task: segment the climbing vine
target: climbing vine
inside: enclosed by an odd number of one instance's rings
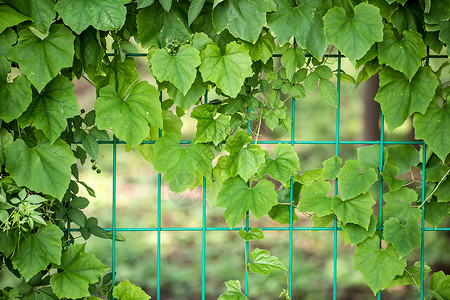
[[[85,188],[92,197],[96,194],[78,175],[78,166],[91,163],[94,170],[99,153],[98,142],[120,140],[141,154],[164,178],[173,192],[180,193],[206,183],[206,196],[210,205],[225,208],[224,217],[229,227],[241,226],[248,211],[257,218],[267,215],[282,224],[298,220],[296,212],[310,216],[315,224],[326,226],[337,220],[343,240],[356,248],[353,267],[361,272],[369,288],[375,293],[385,288],[400,285],[417,285],[420,281],[420,262],[407,266],[408,255],[421,245],[421,219],[436,229],[449,212],[450,124],[449,85],[444,76],[448,69],[448,58],[430,68],[428,56],[448,54],[450,1],[412,0],[194,0],[189,1],[155,0],[128,1],[124,0],[0,0],[0,266],[23,280],[19,286],[1,289],[2,299],[97,299],[102,294],[108,299],[150,299],[143,291],[128,281],[117,282],[107,268],[67,231],[68,221],[77,225],[84,241],[91,236],[120,239],[101,228],[96,218],[85,216],[82,210],[89,205],[89,200],[78,195],[79,188]],[[262,121],[272,130],[279,126],[289,132],[293,123],[287,111],[286,99],[302,100],[318,86],[321,97],[328,105],[337,107],[339,95],[333,77],[359,84],[378,73],[380,78],[380,87],[375,99],[380,104],[389,131],[396,129],[412,116],[416,139],[423,139],[426,145],[420,151],[410,145],[375,145],[359,148],[357,159],[344,161],[337,156],[327,159],[319,170],[301,170],[301,161],[291,144],[277,144],[271,154],[258,144]],[[290,271],[266,250],[256,248],[249,253],[248,271],[267,275],[274,271]],[[95,110],[80,112],[72,80],[83,76],[96,88]],[[450,276],[433,269],[429,287],[431,296],[437,299],[449,299]],[[340,70],[332,70],[326,60],[336,49],[360,71],[356,79]],[[156,85],[141,80],[136,61],[127,54],[137,52],[136,43],[148,52],[148,71],[156,80]],[[196,136],[188,147],[180,146],[182,122],[180,118],[187,113],[196,121]],[[376,201],[368,190],[381,179],[386,185],[382,218],[377,218],[374,209]],[[238,281],[231,280],[225,283],[228,290],[218,299],[246,299]],[[260,229],[240,230],[241,237],[246,241],[265,238]],[[219,97],[208,102],[202,95],[213,90]],[[293,202],[282,196],[292,189]],[[334,196],[330,196],[335,182],[340,186]],[[288,286],[281,296],[291,300]],[[423,266],[425,276],[432,271],[428,266]],[[414,173],[420,172],[424,180],[419,180]]]

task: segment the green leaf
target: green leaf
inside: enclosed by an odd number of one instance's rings
[[[339,180],[340,193],[343,200],[349,199],[355,197],[359,195],[367,192],[372,185],[374,183],[379,179],[376,172],[372,167],[364,172],[361,172],[361,167],[358,161],[354,160],[348,160],[338,174],[337,177]]]
[[[7,0],[7,2],[19,11],[24,14],[31,18],[36,28],[42,33],[46,33],[56,16],[55,5],[55,1],[51,0],[42,0],[38,1],[30,0]]]
[[[136,19],[138,34],[142,47],[149,48],[152,46],[157,46],[158,48],[162,48],[166,46],[166,38],[169,38],[183,41],[191,39],[191,33],[187,25],[185,16],[175,6],[168,12],[160,6],[154,3],[153,5],[140,10],[137,15]]]
[[[171,55],[164,49],[158,49],[154,51],[150,59],[152,74],[160,81],[168,81],[175,85],[184,95],[186,95],[193,83],[196,77],[196,69],[200,64],[201,62],[198,50],[192,46],[188,45],[182,45],[176,55]]]
[[[69,26],[73,31],[79,34],[84,30],[91,25],[96,29],[104,31],[113,30],[119,30],[125,22],[126,16],[126,7],[123,5],[129,1],[125,0],[80,0],[76,1],[66,0],[59,0],[56,5],[55,8],[63,20],[65,24]]]
[[[6,231],[1,230],[0,233],[0,252],[2,252],[6,257],[10,256],[14,252],[16,248],[16,244],[14,234],[12,230]]]
[[[392,287],[408,285],[414,285],[420,288],[421,272],[421,265],[419,261],[414,263],[415,264],[411,267],[407,267],[402,275],[396,276],[394,279],[387,287]],[[429,266],[425,264],[424,269],[424,280],[432,269]]]
[[[388,245],[385,250],[379,248],[380,242],[378,236],[370,238],[357,246],[355,252],[353,265],[355,270],[359,270],[363,276],[368,285],[375,294],[380,290],[385,288],[396,276],[402,274],[406,266],[406,257],[399,259],[398,254],[394,247],[392,245]]]
[[[368,51],[375,42],[381,42],[383,39],[383,27],[382,18],[379,13],[379,9],[373,5],[362,3],[354,7],[354,13],[353,17],[348,17],[344,9],[340,7],[334,7],[328,11],[324,18],[324,29],[327,42],[333,44],[339,48],[346,57],[354,64],[356,60],[362,58]]]
[[[427,221],[433,228],[437,228],[441,223],[443,219],[447,216],[450,210],[450,207],[446,204],[448,203],[441,203],[437,202],[435,198],[431,198],[433,199],[427,201],[425,205],[425,221]]]
[[[239,281],[237,280],[231,280],[226,282],[225,281],[226,288],[227,286],[227,291],[219,296],[218,300],[248,300],[248,299],[241,291],[241,286]]]
[[[189,7],[188,14],[188,25],[190,26],[198,16],[200,13],[204,5],[205,1],[206,0],[192,0],[192,1]]]
[[[306,59],[304,53],[299,48],[295,47],[296,48],[290,48],[288,49],[282,54],[281,59],[281,63],[286,70],[286,75],[289,80],[293,80],[292,79],[297,70],[297,68],[301,68],[304,64]]]
[[[224,149],[230,153],[226,165],[226,172],[232,177],[239,175],[245,180],[248,180],[259,168],[265,161],[265,153],[259,145],[251,145],[243,148],[243,146],[252,142],[251,136],[243,131],[238,131],[234,136],[229,137]]]
[[[0,33],[0,56],[4,56],[5,58],[7,57],[10,50],[11,46],[17,42],[17,36],[15,32],[12,28],[9,28],[4,31]]]
[[[31,94],[31,85],[25,76],[21,75],[15,78],[13,82],[8,82],[8,74],[11,70],[11,63],[4,57],[0,55],[0,98],[2,99],[0,102],[0,117],[4,122],[8,123],[17,118],[26,110],[32,99]]]
[[[191,114],[191,118],[197,119],[197,129],[196,136],[193,142],[196,143],[205,143],[212,142],[216,146],[224,140],[225,140],[227,136],[230,129],[229,122],[229,118],[224,115],[219,115],[216,119],[215,117],[217,113],[217,107],[213,105],[201,105],[194,108]]]
[[[276,256],[271,256],[268,250],[261,249],[257,248],[249,254],[249,258],[254,261],[248,263],[249,270],[254,273],[265,275],[269,275],[273,271],[283,271],[281,270],[287,271],[286,267],[283,264]]]
[[[165,11],[169,12],[169,11],[171,8],[172,4],[172,0],[159,0],[159,2],[164,9]]]
[[[447,179],[443,181],[436,191],[434,195],[437,197],[437,201],[440,202],[449,202],[450,200],[450,177],[447,177]],[[0,130],[0,135],[1,137],[2,133]],[[0,161],[1,163],[1,159]]]
[[[373,214],[372,206],[377,202],[367,193],[358,196],[354,198],[346,200],[342,200],[339,196],[332,196],[331,207],[337,216],[344,224],[351,223],[359,225],[368,231],[371,217]]]
[[[167,88],[167,92],[169,96],[174,102],[175,104],[183,110],[186,111],[200,99],[204,95],[206,91],[206,87],[201,78],[199,74],[197,73],[196,79],[188,91],[185,96],[179,89],[177,89],[174,85],[170,84]]]
[[[406,257],[411,251],[420,246],[421,240],[421,229],[417,222],[413,221],[409,221],[404,225],[400,223],[399,219],[392,217],[384,222],[384,229],[383,234],[385,242],[393,245],[399,254],[399,258]]]
[[[159,95],[156,89],[147,82],[143,81],[129,89],[129,96],[125,99],[121,99],[112,86],[108,85],[100,90],[100,95],[95,104],[96,116],[97,125],[99,129],[107,129],[111,126],[117,136],[132,147],[134,147],[141,143],[147,136],[149,132],[149,124],[161,128],[163,124],[159,99]]]
[[[304,82],[305,87],[310,91],[313,91],[317,86],[319,78],[318,74],[314,72],[310,72],[307,76]]]
[[[40,271],[46,269],[50,263],[60,264],[62,247],[61,244],[61,239],[64,233],[55,225],[51,224],[40,228],[35,234],[29,234],[21,243],[13,257],[12,261],[15,268],[17,268],[27,281]]]
[[[430,67],[420,67],[412,79],[408,80],[403,74],[388,67],[384,67],[380,72],[380,88],[374,100],[380,103],[382,111],[385,112],[386,122],[390,131],[402,125],[404,122],[412,113],[417,112],[424,114],[433,98],[436,89],[438,85],[437,79]]]
[[[104,87],[108,85],[112,85],[118,94],[121,98],[125,98],[130,87],[138,80],[139,76],[137,69],[137,63],[135,59],[131,58],[127,58],[122,62],[121,60],[117,59],[112,60],[109,64],[102,66],[102,67],[106,75],[96,76],[93,79],[93,81],[97,90],[99,90]]]
[[[394,36],[393,32],[387,25],[384,30],[384,41],[378,44],[378,51],[379,55],[378,58],[381,65],[385,63],[394,69],[405,74],[410,78],[412,78],[421,65],[421,59],[427,55],[426,48],[420,33],[410,30],[406,30],[402,32],[403,37],[399,40]]]
[[[342,226],[343,233],[345,233],[346,237],[346,238],[351,245],[352,246],[356,245],[362,242],[368,238],[373,236],[377,228],[377,221],[376,217],[372,215],[370,218],[370,221],[368,229],[366,229],[363,227],[359,225],[351,223],[348,223]]]
[[[154,0],[138,0],[138,3],[137,8],[140,9],[147,7],[151,5],[156,1]]]
[[[42,39],[33,34],[31,30],[25,29],[20,31],[18,43],[10,50],[8,58],[18,63],[20,69],[27,77],[40,93],[45,85],[53,79],[59,72],[63,68],[72,66],[74,51],[73,43],[75,38],[69,29],[62,24],[55,24],[50,27],[48,36]]]
[[[165,173],[164,180],[169,183],[169,186],[172,191],[176,193],[181,193],[189,187],[193,185],[195,181],[195,170],[205,177],[211,177],[212,167],[212,160],[214,157],[207,145],[199,144],[192,144],[187,148],[183,148],[179,143],[179,138],[173,133],[166,133],[163,137],[158,139],[153,148],[153,163],[155,170],[161,173]]]
[[[324,79],[320,77],[319,86],[319,91],[322,98],[330,105],[334,107],[337,107],[338,101],[338,94],[336,86],[329,80]]]
[[[384,200],[387,204],[383,206],[383,219],[387,220],[392,217],[397,218],[402,225],[409,221],[414,222],[418,222],[421,218],[422,214],[420,209],[416,207],[412,207],[411,204],[417,200],[417,194],[411,189],[405,187],[395,191],[391,191],[385,194],[384,195]]]
[[[269,27],[275,34],[278,38],[280,44],[284,44],[290,41],[291,37],[294,37],[296,42],[303,48],[306,48],[316,59],[320,60],[324,53],[326,46],[323,28],[323,22],[321,17],[316,11],[317,3],[311,0],[303,1],[301,5],[297,6],[292,6],[290,1],[286,0],[275,0],[278,8],[276,12],[271,12],[267,14],[267,22]]]
[[[1,128],[0,131],[0,166],[4,165],[6,160],[6,154],[7,148],[13,141],[13,137],[5,128]]]
[[[341,168],[340,167],[342,164],[342,160],[339,156],[334,156],[324,161],[323,164],[322,177],[326,180],[335,180]]]
[[[386,162],[391,164],[399,168],[400,174],[410,171],[410,167],[417,166],[420,161],[420,154],[418,150],[411,145],[393,145],[395,146],[390,146],[386,148],[387,157]]]
[[[331,188],[331,184],[323,179],[319,179],[306,186],[303,186],[300,193],[300,199],[298,207],[298,211],[309,212],[313,212],[319,217],[331,214],[333,212],[331,209],[331,198],[327,196]]]
[[[33,100],[27,109],[19,119],[19,124],[23,127],[33,123],[35,127],[42,130],[45,135],[50,141],[52,143],[60,136],[62,131],[67,127],[67,119],[79,114],[80,110],[74,90],[74,84],[65,77],[60,75],[59,75],[51,81],[41,93],[37,93],[34,89],[33,94]]]
[[[446,104],[441,108],[436,102],[438,101],[432,101],[432,102],[424,114],[415,113],[413,123],[415,131],[415,135],[416,139],[423,139],[426,143],[439,157],[443,162],[450,151],[450,140],[444,137],[450,136],[450,105]]]
[[[300,165],[298,157],[293,146],[286,144],[277,144],[274,148],[274,153],[275,157],[273,160],[267,153],[265,163],[259,168],[258,173],[262,175],[267,174],[274,179],[278,181],[284,185],[289,181],[293,174],[294,170],[300,170]]]
[[[259,239],[257,240],[261,240],[264,239],[264,235],[262,230],[261,229],[257,227],[253,227],[249,232],[247,232],[243,229],[241,229],[239,230],[239,234],[244,241],[250,242]]]
[[[36,134],[37,142],[36,146],[32,147],[27,146],[23,140],[19,139],[10,144],[7,150],[6,161],[6,166],[15,182],[20,186],[26,186],[32,190],[53,196],[61,200],[64,195],[70,182],[71,165],[77,162],[68,144],[58,138],[52,145],[47,139],[39,130]]]
[[[13,8],[10,6],[6,4],[0,4],[0,32],[3,32],[6,28],[14,26],[26,21],[30,20],[30,18],[17,11]]]
[[[275,48],[275,43],[274,38],[270,32],[266,32],[266,33],[261,34],[256,43],[251,46],[249,53],[253,61],[257,61],[259,60],[265,63],[271,58],[274,52]]]
[[[271,0],[262,0],[258,1],[250,0],[227,0],[229,1],[224,1],[214,6],[212,18],[214,27],[218,33],[227,28],[230,33],[237,38],[239,38],[252,43],[256,42],[266,21],[265,14],[267,12],[276,10],[276,4]]]
[[[439,300],[443,300],[450,299],[450,275],[446,275],[443,271],[438,271],[440,272],[435,272],[431,278],[429,287],[431,295],[435,297]]]
[[[444,0],[445,1],[432,1],[431,6],[429,12],[424,14],[425,18],[425,22],[429,24],[437,24],[441,22],[441,21],[445,21],[449,19],[450,11],[450,9],[448,1]]]
[[[264,179],[260,180],[255,186],[249,187],[243,179],[239,177],[233,177],[226,179],[221,190],[218,195],[217,199],[216,206],[226,208],[224,215],[226,222],[230,228],[234,227],[242,220],[245,215],[246,211],[250,210],[257,218],[259,218],[268,213],[273,206],[277,204],[277,196],[274,190],[275,187],[273,183]]]
[[[405,180],[401,179],[397,179],[396,176],[400,173],[399,169],[396,165],[388,163],[385,163],[384,167],[383,168],[383,172],[380,174],[383,176],[383,180],[388,184],[390,191],[395,191],[401,188],[406,182]]]
[[[116,299],[125,300],[147,300],[151,298],[151,297],[144,292],[141,288],[133,284],[128,280],[121,282],[115,287],[114,286],[113,295]]]
[[[97,282],[99,277],[108,270],[94,255],[85,253],[85,244],[76,244],[67,247],[62,253],[61,262],[58,267],[63,272],[56,273],[51,276],[50,281],[53,291],[60,298],[65,297],[73,299],[76,298],[86,297],[90,295],[88,289],[89,285]]]
[[[252,68],[251,70],[252,61],[246,48],[234,42],[232,42],[226,45],[225,53],[222,54],[220,48],[214,44],[208,44],[206,48],[202,51],[201,56],[202,61],[199,70],[204,81],[210,81],[216,84],[223,92],[231,97],[236,97],[244,83],[245,78],[252,76]]]
[[[357,152],[358,160],[362,168],[364,169],[368,167],[373,167],[371,168],[378,169],[380,166],[380,145],[372,145],[370,146],[362,147],[357,149]]]

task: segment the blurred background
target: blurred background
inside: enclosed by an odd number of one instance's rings
[[[157,213],[158,179],[153,167],[133,150],[128,153],[123,145],[119,145],[117,155],[116,226],[120,228],[155,228],[157,224]],[[166,232],[161,232],[161,300],[201,300],[201,279],[202,231],[180,232]],[[331,299],[333,279],[333,231],[293,231],[293,299]],[[206,236],[206,299],[213,300],[226,290],[224,282],[230,280],[240,280],[244,286],[245,246],[237,231],[207,231]],[[116,264],[117,280],[128,280],[140,286],[155,299],[157,282],[156,262],[157,232],[137,232],[121,232],[127,242],[116,242]],[[379,107],[370,99],[377,82],[376,78],[369,84],[362,84],[356,88],[350,83],[341,83],[340,128],[339,135],[341,140],[379,140]],[[295,140],[334,141],[336,133],[336,109],[322,101],[317,88],[305,98],[295,101]],[[91,203],[84,213],[98,218],[100,227],[108,228],[112,227],[113,163],[111,145],[101,145],[97,166],[102,172],[97,174],[88,162],[80,170],[80,180],[88,183],[96,192],[96,199],[85,194]],[[202,193],[200,189],[178,195],[171,192],[163,181],[161,203],[162,227],[202,227]],[[338,233],[337,264],[337,299],[376,299],[364,281],[361,274],[353,269],[353,259],[354,247],[346,246]],[[425,261],[434,270],[450,271],[450,232],[425,232]],[[274,272],[269,276],[250,274],[249,284],[250,290],[249,299],[269,300],[277,299],[282,290],[287,288],[286,275],[282,272]],[[302,172],[322,167],[322,161],[334,155],[335,145],[295,145]],[[257,247],[267,249],[288,267],[289,231],[265,231],[265,240],[250,243],[250,251]],[[111,266],[112,241],[91,237],[86,250],[94,254],[107,266]],[[87,112],[93,109],[96,97],[95,90],[85,79],[76,81],[76,91],[80,105]],[[415,286],[390,288],[382,292],[382,299],[416,299],[420,292]],[[222,216],[225,209],[207,206],[206,227],[227,227]],[[262,124],[260,140],[290,140],[290,135],[280,127],[272,131]],[[402,141],[411,139],[411,120],[407,120],[403,126],[386,135],[384,139]],[[189,120],[189,111],[183,118],[183,140],[191,140],[195,135],[196,120]],[[356,159],[356,150],[363,145],[339,145],[339,154],[344,160]],[[251,217],[249,226],[284,226],[266,217],[257,220]],[[299,219],[293,226],[311,226],[311,219],[297,211]],[[0,272],[0,287],[17,283],[21,280],[7,277]],[[342,68],[350,75],[356,78],[357,73],[349,62],[344,59]],[[137,59],[140,74],[149,66],[145,57]],[[410,254],[409,267],[420,258],[420,251]],[[141,79],[154,83],[148,70]],[[336,59],[329,58],[333,70],[337,69]],[[373,197],[378,199],[378,185],[375,183]],[[447,219],[441,226],[448,227],[450,223]],[[288,114],[291,110],[291,104],[288,100]],[[263,146],[270,151],[274,146]]]

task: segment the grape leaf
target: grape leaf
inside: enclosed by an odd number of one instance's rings
[[[15,32],[12,28],[9,28],[4,31],[0,33],[0,56],[4,56],[5,58],[7,57],[10,50],[11,46],[17,42],[17,36]]]
[[[443,219],[447,216],[450,210],[450,207],[446,204],[448,203],[437,202],[435,198],[433,197],[432,199],[427,201],[425,205],[425,221],[427,221],[433,228],[437,228],[441,223]]]
[[[241,291],[241,285],[239,281],[237,280],[232,280],[225,282],[226,288],[227,286],[227,290],[225,293],[221,294],[217,300],[248,300],[248,299]]]
[[[379,13],[379,9],[371,4],[361,3],[354,7],[354,15],[350,19],[346,14],[345,10],[341,7],[334,7],[328,11],[324,17],[324,29],[327,42],[333,44],[338,47],[345,56],[354,64],[356,60],[362,58],[369,50],[375,42],[381,42],[383,38],[383,27],[382,18]]]
[[[313,1],[302,1],[302,4],[298,6],[292,6],[290,1],[286,0],[275,0],[278,8],[276,12],[269,12],[267,15],[267,23],[269,27],[275,34],[278,38],[280,44],[285,44],[293,37],[300,46],[307,49],[316,59],[320,60],[322,57],[326,48],[323,26],[323,21],[320,15],[316,11],[317,4]]]
[[[342,160],[341,158],[337,156],[333,156],[323,162],[323,166],[322,175],[325,180],[335,180],[341,168],[340,167],[342,164]]]
[[[288,49],[282,54],[281,59],[281,63],[286,70],[286,73],[287,79],[292,80],[293,77],[297,70],[297,68],[301,68],[304,65],[305,61],[305,56],[303,52],[299,48],[295,47],[296,48],[290,48]]]
[[[204,5],[205,1],[206,0],[192,0],[190,6],[189,4],[188,17],[188,25],[190,26],[198,16],[200,13]]]
[[[125,99],[121,99],[117,93],[111,85],[106,86],[100,90],[100,95],[95,104],[97,127],[102,130],[112,127],[116,135],[132,147],[134,147],[141,143],[147,136],[149,132],[148,124],[161,128],[163,125],[161,109],[159,101],[159,95],[155,88],[147,82],[143,81],[129,89],[129,96]]]
[[[169,12],[169,11],[171,8],[172,4],[172,0],[159,0],[159,2],[165,11]]]
[[[272,159],[268,153],[266,155],[265,163],[259,168],[258,173],[262,175],[267,174],[274,179],[285,185],[289,180],[292,176],[294,170],[300,170],[300,165],[298,157],[292,145],[284,144],[277,144],[274,148],[275,159]]]
[[[384,195],[384,200],[387,204],[383,206],[383,219],[387,221],[390,217],[394,217],[399,220],[401,224],[404,224],[410,220],[413,222],[418,222],[421,218],[422,214],[420,209],[416,207],[412,207],[411,203],[417,201],[417,194],[411,189],[404,187],[396,191],[391,191],[385,194]]]
[[[331,184],[323,179],[318,179],[310,184],[302,187],[300,194],[300,199],[298,207],[298,211],[309,212],[313,212],[319,217],[321,217],[332,213],[331,206],[331,198],[327,196],[331,188]]]
[[[447,138],[450,134],[450,105],[446,104],[441,108],[436,101],[432,101],[429,107],[424,114],[415,113],[413,123],[415,130],[415,135],[416,139],[423,139],[427,144],[438,156],[443,162],[450,151],[450,140]]]
[[[194,82],[197,73],[196,69],[200,64],[201,62],[198,50],[192,46],[188,45],[182,45],[176,55],[171,55],[164,49],[158,49],[153,52],[150,59],[152,74],[160,81],[169,81],[183,93],[183,95],[186,95]]]
[[[194,108],[191,114],[191,118],[197,119],[197,129],[196,136],[193,142],[196,143],[205,143],[212,142],[216,146],[227,138],[228,132],[230,128],[229,123],[229,119],[227,116],[220,114],[216,119],[215,117],[217,113],[217,107],[213,105],[201,105]]]
[[[384,250],[379,248],[380,243],[378,235],[374,237],[370,238],[357,246],[355,252],[353,265],[354,269],[360,271],[368,285],[375,294],[380,290],[384,288],[398,275],[402,275],[406,265],[406,257],[399,259],[398,253],[392,245],[388,245]]]
[[[224,181],[223,186],[217,197],[216,206],[226,208],[224,215],[225,220],[229,227],[231,228],[235,226],[242,220],[245,215],[246,211],[250,210],[257,218],[261,217],[269,212],[272,207],[277,204],[277,196],[274,190],[275,187],[273,183],[265,179],[260,180],[255,186],[249,187],[243,179],[239,177],[231,177]]]
[[[406,182],[405,180],[401,179],[397,179],[396,176],[400,173],[399,169],[396,165],[388,163],[385,163],[383,170],[381,173],[382,177],[383,175],[383,180],[388,184],[390,191],[395,191],[401,188]]]
[[[436,191],[434,195],[436,196],[438,202],[449,202],[450,200],[450,177],[447,177],[447,179],[443,181]],[[1,135],[1,130],[0,132],[0,137]],[[1,159],[0,161],[1,163]]]
[[[333,196],[331,203],[331,208],[337,216],[344,224],[351,223],[359,225],[368,231],[371,217],[373,214],[372,206],[377,202],[370,196],[369,192],[351,199],[343,200],[338,196]]]
[[[55,225],[51,224],[46,226],[39,228],[37,232],[32,234],[30,233],[21,243],[13,257],[12,260],[14,267],[19,270],[27,282],[29,280],[40,271],[46,269],[50,263],[60,264],[62,247],[61,244],[61,239],[64,233]]]
[[[257,227],[253,227],[249,232],[247,232],[243,229],[241,229],[239,230],[239,234],[244,241],[250,242],[258,239],[260,240],[264,239],[264,235],[262,230],[261,229]]]
[[[407,221],[405,225],[401,224],[398,218],[392,217],[384,222],[384,229],[383,234],[385,242],[393,245],[399,254],[399,258],[406,257],[411,251],[420,246],[421,242],[421,229],[419,225],[414,221]]]
[[[15,78],[12,83],[8,83],[8,74],[11,69],[11,63],[4,57],[0,55],[0,100],[0,117],[4,122],[8,123],[17,118],[26,110],[32,99],[31,92],[31,85],[25,76],[21,75]]]
[[[155,4],[142,9],[138,13],[136,19],[138,34],[142,47],[148,48],[152,46],[156,46],[162,48],[166,46],[166,38],[171,38],[177,40],[185,41],[191,39],[191,34],[186,22],[185,17],[179,10],[174,7],[168,12],[164,10],[161,6]]]
[[[17,11],[12,7],[6,4],[0,4],[0,32],[3,32],[6,28],[14,26],[26,21],[30,20],[31,19],[27,16]]]
[[[432,296],[439,300],[443,300],[448,299],[450,298],[450,275],[446,275],[443,271],[439,271],[434,273],[430,280],[429,288]]]
[[[359,171],[361,167],[358,161],[354,160],[348,160],[338,174],[337,177],[339,180],[339,184],[341,196],[343,200],[349,199],[357,196],[368,191],[372,184],[376,182],[378,178],[376,171],[372,167],[364,172]]]
[[[185,95],[173,85],[169,84],[167,88],[167,92],[169,96],[174,102],[175,104],[183,110],[186,111],[200,99],[204,95],[206,91],[206,87],[201,78],[199,74],[197,73],[196,79],[188,91]]]
[[[394,279],[387,287],[392,287],[410,285],[414,285],[420,288],[421,270],[421,266],[420,261],[413,263],[415,264],[411,267],[407,267],[402,275],[396,276]],[[430,273],[431,269],[428,265],[425,264],[424,269],[424,279],[426,278],[429,273]]]
[[[6,152],[7,147],[13,142],[13,137],[5,128],[1,128],[0,131],[0,166],[4,165],[5,164]]]
[[[344,240],[348,240],[352,246],[356,245],[362,242],[368,238],[373,236],[377,228],[377,220],[375,216],[371,215],[370,217],[370,221],[368,229],[366,229],[363,227],[359,225],[351,223],[348,223],[342,226],[342,229],[341,234],[344,233],[345,235]]]
[[[31,30],[25,29],[20,31],[18,43],[10,50],[8,58],[18,63],[20,69],[27,77],[40,93],[45,85],[53,79],[63,67],[71,67],[73,62],[74,49],[73,44],[75,38],[69,29],[62,24],[55,24],[50,27],[47,38],[41,39],[33,34]]]
[[[425,22],[429,24],[437,24],[441,22],[441,21],[445,21],[448,20],[450,13],[450,9],[449,5],[448,0],[443,0],[445,1],[432,1],[431,4],[429,12],[424,14],[425,18]]]
[[[386,148],[387,157],[386,162],[391,164],[399,168],[400,175],[401,174],[408,172],[411,166],[417,166],[420,161],[420,155],[418,150],[411,145],[393,145],[395,146],[390,146]]]
[[[61,262],[56,268],[62,269],[62,272],[56,273],[51,276],[50,281],[53,291],[57,297],[79,298],[89,296],[90,294],[88,290],[89,285],[97,282],[99,277],[108,270],[94,255],[85,252],[85,244],[76,244],[67,247],[62,253]]]
[[[321,96],[324,100],[326,102],[330,105],[334,107],[337,107],[338,101],[338,94],[336,86],[329,80],[324,79],[320,77],[319,86],[319,91]]]
[[[206,177],[211,177],[212,167],[212,160],[214,157],[207,145],[199,144],[192,144],[187,148],[183,148],[179,143],[179,138],[173,133],[166,133],[163,137],[158,139],[154,145],[153,150],[153,163],[155,170],[161,173],[165,173],[164,180],[169,183],[169,186],[172,191],[176,193],[181,193],[189,187],[193,185],[195,181],[195,171]]]
[[[378,51],[379,55],[378,58],[380,65],[385,63],[394,69],[405,74],[410,78],[412,78],[421,65],[421,61],[427,54],[425,45],[422,38],[421,34],[415,31],[405,30],[402,34],[403,36],[399,41],[394,35],[393,31],[387,25],[384,30],[384,38],[382,42],[378,44]]]
[[[249,53],[253,61],[257,61],[260,60],[264,63],[268,63],[267,62],[272,56],[275,49],[275,43],[274,38],[270,32],[268,32],[261,34],[261,35],[256,42],[250,49]]]
[[[113,295],[116,299],[125,300],[147,300],[151,298],[151,297],[144,292],[141,288],[133,284],[128,280],[121,282],[115,287],[114,286]]]
[[[216,84],[223,92],[231,97],[236,97],[240,91],[246,77],[252,76],[252,68],[251,70],[252,61],[246,48],[234,42],[232,42],[226,45],[226,49],[224,54],[222,54],[220,48],[214,44],[208,44],[201,54],[201,59],[202,61],[199,70],[204,81],[210,81]]]
[[[380,167],[380,145],[372,145],[370,146],[362,147],[357,149],[357,152],[358,160],[362,168],[364,169],[368,167],[372,167],[372,168],[376,169]],[[387,154],[383,153],[385,157],[385,155]]]
[[[7,149],[6,162],[6,166],[15,182],[20,186],[26,186],[32,190],[53,196],[60,199],[64,196],[70,181],[71,165],[77,162],[68,144],[58,138],[52,145],[47,139],[41,131],[35,133],[37,141],[36,146],[32,147],[27,146],[23,140],[19,139],[15,140]]]
[[[7,0],[7,2],[19,11],[24,14],[31,18],[36,28],[42,33],[46,33],[56,16],[56,12],[54,8],[56,3],[52,0],[42,0],[38,1],[30,0]]]
[[[266,275],[270,275],[271,271],[283,271],[281,270],[287,271],[286,267],[283,264],[276,256],[271,256],[268,250],[256,248],[249,254],[249,258],[253,261],[248,264],[249,270],[254,273]]]
[[[125,22],[127,10],[124,4],[128,2],[127,0],[80,0],[76,1],[66,0],[59,0],[56,5],[55,8],[63,20],[65,24],[69,26],[73,31],[79,34],[84,30],[91,25],[96,29],[104,31],[113,30],[119,30]]]
[[[266,22],[265,13],[271,11],[275,11],[277,8],[275,3],[271,0],[256,1],[252,0],[228,0],[214,6],[212,18],[214,27],[218,33],[227,28],[232,35],[236,37],[252,43],[256,42],[261,32],[262,28]]]
[[[404,122],[412,113],[417,112],[424,114],[433,98],[436,89],[438,85],[437,79],[430,67],[420,67],[410,82],[403,74],[388,67],[384,67],[380,72],[380,89],[375,97],[375,101],[379,102],[382,110],[385,114],[386,122],[390,131],[402,125]]]
[[[42,130],[45,135],[50,141],[52,143],[60,136],[62,131],[67,127],[67,119],[79,114],[80,110],[78,105],[77,98],[74,91],[74,84],[65,77],[60,75],[58,75],[51,81],[41,93],[37,93],[35,89],[33,92],[33,100],[27,109],[19,119],[19,124],[23,127],[33,123],[35,127]]]
[[[242,131],[238,131],[235,135],[229,138],[225,146],[225,150],[231,153],[227,160],[226,167],[227,173],[232,177],[239,175],[245,180],[248,180],[258,169],[265,161],[265,154],[259,145],[251,145],[243,148],[244,145],[251,143],[252,140],[250,135]]]

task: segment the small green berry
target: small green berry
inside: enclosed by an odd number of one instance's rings
[[[100,168],[99,170],[98,168],[96,171],[97,174],[100,174],[101,172]]]

